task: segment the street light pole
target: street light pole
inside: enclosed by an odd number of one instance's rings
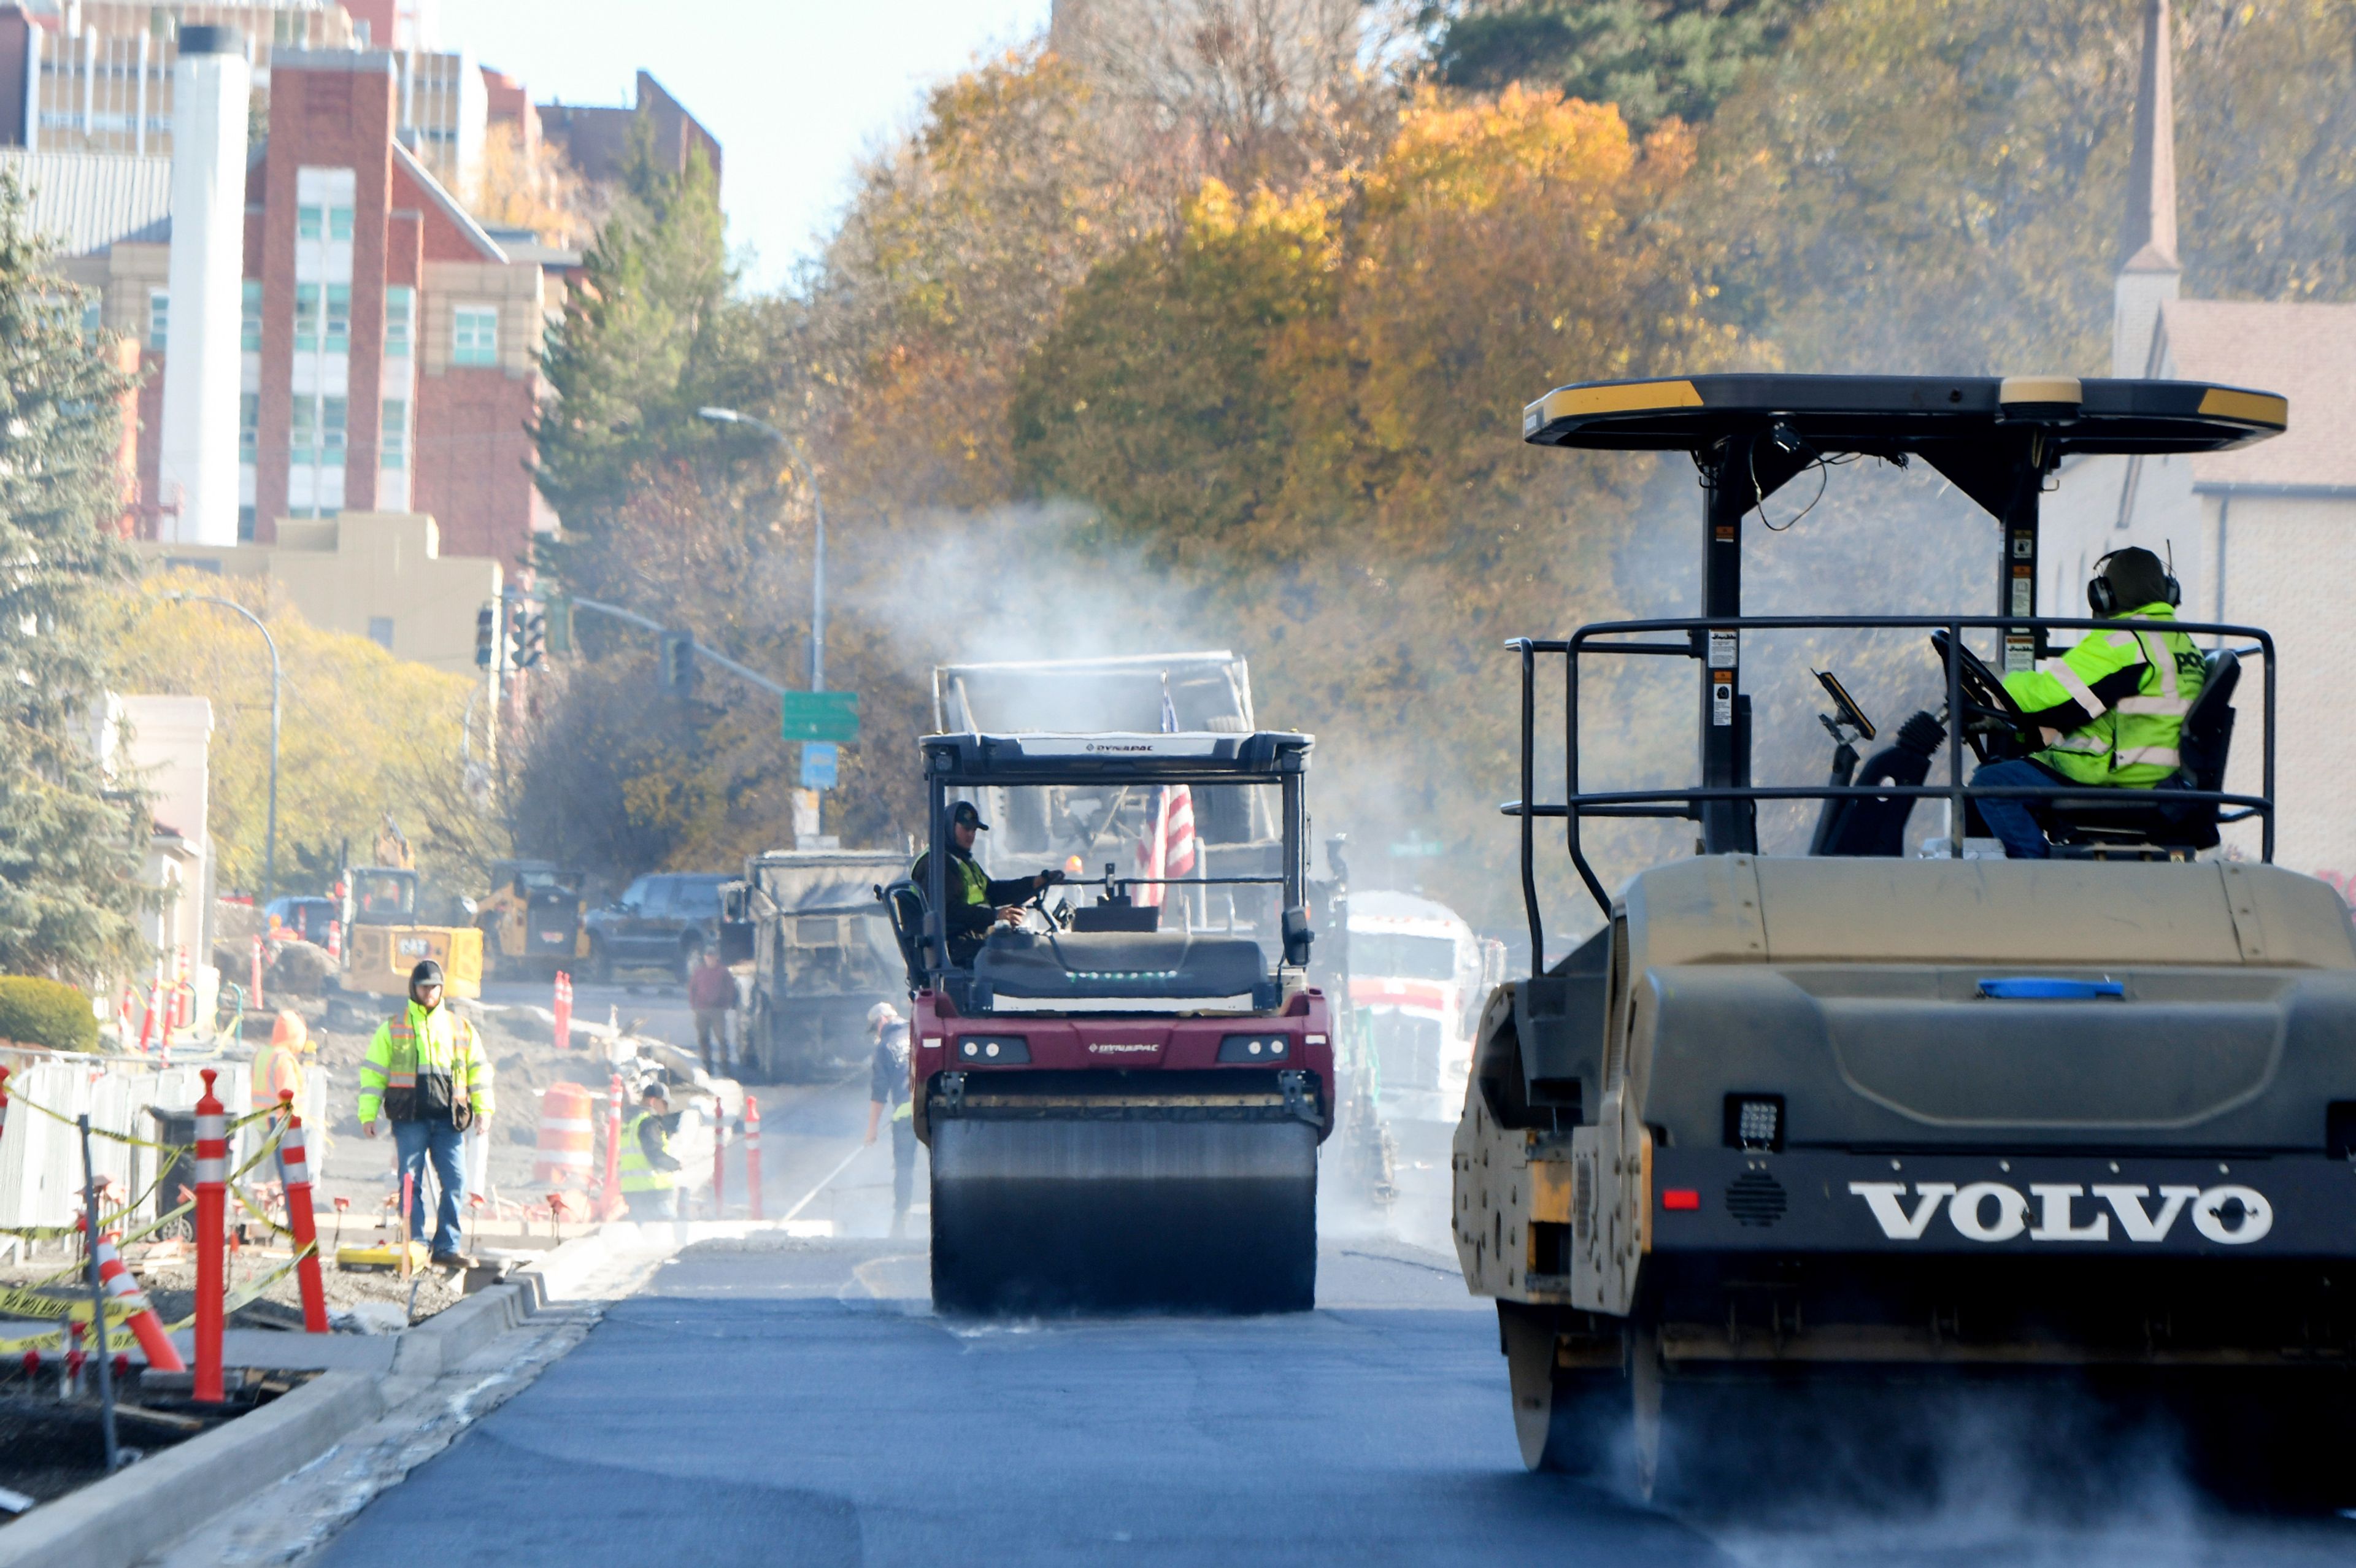
[[[826,525],[819,475],[798,442],[766,421],[730,409],[706,406],[699,411],[700,416],[712,422],[745,425],[760,431],[787,451],[788,464],[799,471],[812,488],[815,522],[812,598],[813,614],[810,641],[810,690],[826,690],[824,674],[826,608]]]
[[[272,660],[271,730],[263,901],[265,906],[274,896],[278,787],[280,753],[282,666],[273,635],[262,619],[235,601],[221,597],[177,592],[165,595],[170,602],[209,603],[231,610],[248,620],[262,635]]]

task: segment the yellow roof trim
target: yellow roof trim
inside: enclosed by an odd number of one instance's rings
[[[2218,416],[2282,431],[2287,429],[2287,400],[2279,395],[2251,392],[2223,388],[2211,388],[2205,393],[2197,411],[2203,416]]]
[[[1690,380],[1681,379],[1569,387],[1556,389],[1528,407],[1524,413],[1525,434],[1534,433],[1558,419],[1658,409],[1704,407],[1704,401]]]

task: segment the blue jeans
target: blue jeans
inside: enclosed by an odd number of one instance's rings
[[[410,1226],[412,1241],[422,1236],[425,1229],[424,1180],[429,1158],[439,1189],[437,1221],[429,1249],[435,1254],[457,1252],[461,1238],[459,1216],[464,1189],[462,1145],[465,1135],[447,1121],[393,1122],[399,1171],[411,1184]]]
[[[2031,808],[2043,803],[2022,797],[2008,798],[1980,798],[1975,803],[1988,829],[2003,843],[2008,859],[2051,859],[2051,848]],[[1976,770],[1969,782],[1975,786],[2025,787],[2056,785],[2078,789],[2061,774],[2027,758],[1987,763]]]

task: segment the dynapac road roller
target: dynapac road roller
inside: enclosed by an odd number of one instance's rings
[[[1326,998],[1305,979],[1312,937],[1304,889],[1306,736],[1282,732],[933,735],[921,743],[934,833],[921,877],[884,890],[915,991],[912,1067],[916,1131],[931,1149],[931,1283],[940,1310],[971,1314],[1124,1310],[1290,1311],[1314,1305],[1316,1152],[1335,1121],[1333,1061]],[[1023,902],[1021,921],[968,933],[948,918],[955,809],[971,805],[979,869],[1003,884],[1044,867],[1066,872],[1061,893],[1042,887]]]
[[[2283,399],[2185,381],[1735,376],[1562,387],[1526,410],[1525,439],[1545,446],[1691,453],[1704,479],[1703,603],[1697,617],[1588,625],[1565,641],[1523,641],[1521,835],[1533,954],[1544,954],[1534,862],[1537,822],[1562,820],[1570,863],[1606,918],[1594,938],[1488,1001],[1453,1155],[1453,1238],[1471,1289],[1496,1298],[1521,1452],[1531,1468],[1587,1469],[1628,1456],[1647,1491],[1660,1469],[1665,1416],[1708,1381],[2040,1372],[2131,1385],[2179,1413],[2195,1457],[2287,1488],[2346,1488],[2356,1334],[2356,948],[2346,907],[2328,885],[2273,866],[2273,656],[2264,631],[2178,621],[2201,649],[2202,684],[2183,720],[2179,774],[2163,790],[2028,790],[2054,859],[1980,858],[1970,761],[2037,750],[1997,679],[2077,637],[2159,625],[2037,613],[2038,496],[2065,454],[2218,452],[2285,429]],[[2003,554],[1993,615],[1744,617],[1739,590],[1745,517],[1793,476],[1851,454],[1925,461],[1997,518]],[[1766,630],[1840,633],[1923,632],[1945,711],[1917,713],[1862,767],[1852,744],[1873,726],[1836,677],[1825,681],[1841,748],[1827,784],[1754,786],[1743,651]],[[1663,790],[1592,790],[1581,767],[1580,703],[1594,659],[1689,659],[1697,675],[1699,781]],[[1699,852],[1605,889],[1582,848],[1582,823],[1632,816],[1696,822]],[[1537,672],[1558,658],[1568,676],[1566,799],[1533,801]],[[1821,800],[1810,854],[1759,854],[1760,801]],[[2255,795],[2226,789],[2237,699],[2266,720],[2256,741]],[[1925,801],[1948,829],[1909,857],[1908,816]],[[2257,856],[2219,857],[2220,824],[2238,821]]]

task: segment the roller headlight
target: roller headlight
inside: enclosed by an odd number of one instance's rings
[[[951,1054],[956,1064],[961,1067],[1019,1064],[1028,1064],[1031,1060],[1025,1037],[1001,1035],[963,1036],[956,1042]]]
[[[1780,1151],[1784,1143],[1784,1101],[1782,1095],[1755,1093],[1736,1093],[1726,1096],[1724,1116],[1724,1140],[1728,1147],[1754,1151]]]
[[[1288,1062],[1298,1053],[1290,1037],[1280,1033],[1229,1034],[1223,1038],[1215,1060],[1222,1064],[1260,1064]]]

